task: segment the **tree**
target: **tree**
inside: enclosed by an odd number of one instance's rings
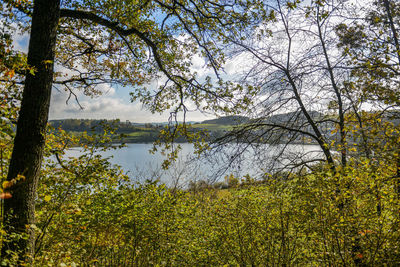
[[[371,141],[365,149],[374,154],[375,159],[397,164],[397,180],[400,175],[399,145],[398,140],[399,133],[398,122],[399,115],[398,110],[400,102],[399,87],[400,61],[399,28],[400,18],[398,2],[389,0],[376,0],[369,6],[363,7],[362,13],[366,15],[351,25],[343,23],[339,25],[336,30],[337,34],[340,39],[339,45],[349,57],[347,65],[352,66],[351,74],[353,78],[346,86],[354,95],[358,95],[355,101],[360,102],[366,102],[375,106],[374,116],[368,115],[364,117],[364,124],[366,129],[359,129],[363,138],[370,136]],[[400,192],[400,185],[397,184],[398,192]],[[357,116],[359,122],[362,116]]]
[[[28,57],[28,64],[35,67],[35,74],[27,73],[24,90],[18,122],[14,146],[7,178],[8,184],[7,188],[13,197],[4,200],[4,220],[6,227],[6,231],[14,231],[18,233],[28,232],[29,238],[21,236],[17,241],[2,245],[2,256],[9,250],[16,252],[22,249],[23,254],[33,254],[33,236],[31,224],[34,224],[34,220],[36,191],[41,164],[43,149],[45,141],[45,132],[48,116],[53,75],[54,50],[59,16],[59,1],[38,1],[32,16],[32,26]]]
[[[282,144],[275,158],[281,160],[288,145],[303,142],[318,144],[323,154],[323,158],[313,156],[307,160],[301,155],[290,155],[285,164],[279,164],[282,168],[306,166],[319,161],[328,163],[333,169],[347,166],[349,160],[370,159],[386,144],[383,138],[391,128],[387,124],[397,112],[388,116],[385,110],[398,101],[398,69],[396,48],[398,15],[395,2],[387,1],[376,2],[372,8],[342,1],[319,1],[308,4],[299,2],[276,1],[269,3],[267,20],[275,21],[259,28],[251,38],[237,38],[231,41],[237,45],[233,56],[247,59],[242,63],[243,74],[240,81],[245,81],[261,88],[249,115],[252,120],[243,124],[218,140],[215,146],[219,147],[239,140],[237,155],[241,154],[248,147],[256,148],[261,156],[266,147],[263,143]],[[261,163],[272,160],[261,157]],[[237,157],[229,155],[228,161]],[[339,159],[334,151],[340,152]],[[392,145],[395,137],[391,134]],[[382,140],[378,142],[378,132]]]
[[[276,1],[268,6],[269,13],[265,20],[273,19],[275,23],[270,23],[259,27],[257,33],[251,38],[230,40],[236,44],[236,53],[248,59],[244,63],[243,80],[261,88],[254,106],[251,110],[256,111],[251,113],[252,120],[242,125],[218,140],[217,146],[232,142],[232,140],[240,140],[246,144],[242,146],[253,146],[260,150],[260,154],[265,147],[263,143],[283,143],[277,157],[281,159],[288,144],[309,140],[320,147],[323,157],[305,159],[300,157],[290,160],[289,165],[295,168],[320,161],[328,163],[334,171],[337,164],[333,150],[340,151],[339,165],[345,167],[348,159],[348,137],[346,115],[350,113],[351,104],[350,97],[343,89],[345,82],[349,80],[349,71],[343,63],[347,56],[338,53],[337,40],[334,29],[339,22],[345,20],[346,5],[341,1],[328,1],[323,3],[317,2],[309,4],[297,2]]]
[[[7,178],[6,190],[13,196],[4,200],[4,221],[6,229],[28,237],[4,243],[2,249],[2,256],[6,256],[9,251],[18,252],[29,258],[34,248],[34,225],[35,198],[43,152],[52,84],[60,86],[69,92],[71,97],[75,97],[74,88],[82,88],[86,94],[97,94],[96,86],[102,83],[116,83],[139,87],[132,95],[134,99],[139,98],[155,112],[171,108],[174,115],[180,111],[186,112],[185,100],[189,99],[199,107],[205,99],[209,100],[208,109],[229,109],[236,94],[245,95],[243,86],[223,82],[218,73],[224,61],[223,49],[225,37],[238,33],[257,19],[255,8],[259,7],[257,2],[245,1],[236,4],[229,1],[146,1],[142,2],[130,1],[64,1],[60,7],[60,0],[34,0],[33,5],[28,1],[7,1],[1,7],[16,13],[15,17],[25,25],[25,30],[30,29],[31,35],[28,54],[28,65],[34,69],[21,78],[24,88],[13,151]],[[201,82],[196,79],[197,75],[190,69],[192,56],[198,54],[207,59],[207,66],[214,70],[215,79],[207,78]],[[164,80],[164,84],[155,90],[145,88],[145,84],[156,78]],[[52,71],[55,65],[62,70],[70,70],[70,75],[66,77],[62,71],[56,72]],[[248,100],[244,97],[244,104]]]
[[[384,109],[398,100],[398,66],[396,61],[399,54],[396,29],[392,13],[397,14],[396,4],[382,1],[380,15],[372,15],[380,8],[365,13],[381,24],[372,34],[368,30],[367,17],[360,18],[362,25],[357,25],[351,5],[345,1],[328,0],[301,4],[282,1],[277,1],[270,6],[270,16],[275,18],[276,23],[261,27],[252,40],[233,40],[237,46],[237,53],[247,55],[243,79],[250,80],[263,88],[258,104],[253,110],[264,110],[253,115],[253,121],[242,125],[218,140],[216,147],[238,140],[240,150],[229,159],[234,159],[249,147],[259,148],[259,155],[265,154],[263,150],[271,148],[263,143],[272,143],[283,142],[282,149],[276,158],[281,159],[288,144],[298,142],[301,138],[308,137],[318,144],[325,159],[298,157],[284,164],[284,169],[306,166],[313,170],[309,163],[324,161],[338,177],[343,177],[349,171],[348,164],[356,168],[366,162],[370,162],[372,176],[382,163],[376,162],[374,153],[390,162],[388,169],[393,170],[393,155],[398,155],[398,129],[384,115]],[[362,250],[359,239],[355,238],[351,248],[352,257],[356,266],[361,266],[364,260],[356,257]],[[380,104],[387,104],[376,111],[365,111],[365,104]],[[337,209],[342,212],[351,200],[347,199],[337,204]],[[377,201],[376,208],[378,215],[382,212],[382,205]],[[335,195],[339,195],[343,190],[338,186],[335,190]],[[355,228],[350,228],[351,235],[357,235]],[[377,199],[384,193],[377,190]],[[338,151],[340,156],[336,156],[334,151]],[[362,146],[357,145],[360,139]]]
[[[364,95],[368,100],[377,103],[388,105],[398,105],[398,81],[400,58],[399,53],[398,26],[399,22],[398,5],[395,1],[385,0],[380,1],[373,1],[371,6],[365,7],[362,11],[366,15],[354,23],[349,25],[344,23],[337,26],[336,31],[340,40],[340,46],[349,56],[349,60],[348,64],[354,67],[352,74],[354,78],[351,89],[356,90]]]

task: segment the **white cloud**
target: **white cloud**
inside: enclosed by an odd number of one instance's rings
[[[224,64],[224,69],[228,76],[235,77],[244,73],[248,72],[254,62],[253,58],[250,53],[251,52],[241,52],[241,53],[230,59],[226,61],[225,66]]]
[[[14,49],[20,51],[27,54],[28,50],[29,36],[26,34],[20,35],[22,34],[16,34],[15,36],[14,34],[13,43]]]
[[[111,96],[115,95],[115,87],[114,89],[111,85],[107,84],[101,84],[96,87],[97,91],[98,90],[103,94],[108,95],[106,96]]]
[[[14,29],[11,33],[13,42],[12,43],[14,50],[20,51],[21,52],[26,53],[28,52],[29,38],[30,37],[29,33],[25,31],[25,32],[22,33],[18,28],[18,26],[14,23],[12,23],[10,27],[15,29],[15,32]]]
[[[78,100],[83,109],[81,109],[73,96],[70,99],[67,105],[68,93],[66,92],[53,90],[50,108],[50,119],[78,118],[95,119],[114,119],[129,120],[133,122],[139,122],[143,123],[150,122],[164,122],[168,120],[170,113],[165,111],[163,114],[153,114],[149,111],[144,109],[141,103],[138,102],[130,103],[120,97],[108,94],[92,98],[85,96],[81,93],[77,93]],[[186,121],[201,121],[210,118],[197,111],[187,113]],[[115,89],[110,86],[109,91],[115,93]]]
[[[58,86],[58,90],[53,89],[52,93],[49,118],[53,119],[78,118],[97,119],[114,119],[129,120],[133,122],[163,122],[168,120],[170,113],[167,111],[161,114],[154,114],[144,108],[140,102],[129,103],[127,94],[122,95],[117,93],[115,87],[108,84],[101,84],[96,86],[96,90],[100,91],[101,95],[93,98],[86,96],[78,90],[74,91],[76,95],[78,102],[76,100],[74,95],[69,95],[69,93]],[[212,74],[206,66],[206,61],[199,55],[195,55],[192,59],[191,72],[197,72],[199,79],[203,79],[206,75]],[[13,34],[13,43],[14,49],[26,53],[28,53],[29,35],[26,31],[24,34],[17,32]],[[204,115],[196,110],[187,113],[186,121],[201,121],[214,117]],[[54,70],[63,74],[59,79],[67,79],[79,73],[78,72],[64,68],[60,65],[56,65]],[[166,77],[162,77],[154,81],[147,87],[156,89],[166,81]],[[82,71],[83,67],[77,66],[77,70]],[[184,119],[180,115],[178,119]]]

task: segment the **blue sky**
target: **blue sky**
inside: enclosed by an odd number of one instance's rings
[[[101,85],[99,89],[103,92],[103,94],[92,98],[84,95],[81,91],[76,90],[78,100],[83,109],[81,109],[73,97],[67,102],[69,94],[60,88],[60,90],[53,88],[49,118],[50,120],[55,119],[77,118],[84,119],[114,119],[129,120],[132,122],[164,122],[168,120],[169,116],[169,112],[159,113],[153,114],[144,108],[140,102],[131,102],[129,93],[134,89],[132,88],[119,86]],[[14,36],[14,48],[20,51],[27,52],[29,37],[27,34],[22,35],[18,34]],[[207,114],[207,116],[198,111],[191,111],[186,114],[186,121],[200,121],[215,117]],[[194,67],[200,73],[207,74],[204,71],[204,61],[197,57]],[[157,86],[155,80],[152,86]]]

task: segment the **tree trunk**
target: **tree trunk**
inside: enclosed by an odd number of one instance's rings
[[[35,209],[36,188],[38,183],[45,141],[53,76],[53,65],[60,6],[60,0],[35,0],[33,13],[28,55],[28,64],[36,69],[34,75],[27,73],[21,106],[17,126],[17,130],[7,179],[12,185],[7,189],[13,197],[4,200],[4,222],[7,233],[16,233],[27,238],[17,238],[3,243],[1,254],[3,259],[8,257],[7,250],[18,253],[25,261],[30,259],[34,250],[34,231],[29,226],[35,223],[34,215]]]

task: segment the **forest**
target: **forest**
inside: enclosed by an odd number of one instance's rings
[[[92,119],[66,119],[62,120],[53,120],[49,121],[50,126],[55,128],[56,131],[59,128],[71,134],[76,135],[99,133],[103,132],[105,127],[112,128],[113,130],[112,141],[115,143],[151,143],[158,140],[165,125],[168,125],[168,122],[160,123],[136,123],[128,121],[122,122],[118,119],[114,120],[108,120],[104,119],[100,120]],[[218,119],[194,123],[186,122],[185,123],[189,131],[193,133],[202,131],[204,132],[203,137],[210,141],[214,140],[215,138],[223,136],[225,132],[237,124],[234,120],[227,116]],[[182,143],[183,142],[188,142],[184,135],[174,139],[174,142]]]
[[[400,40],[400,2],[395,0],[238,0],[78,0],[1,0],[0,8],[0,266],[388,266],[400,266]],[[197,158],[211,159],[211,155],[222,155],[227,166],[243,164],[243,156],[250,149],[255,157],[251,159],[261,176],[227,174],[212,182],[200,178],[184,186],[168,186],[150,177],[143,183],[134,179],[139,173],[128,173],[98,152],[117,150],[124,145],[116,141],[116,135],[131,134],[132,141],[138,132],[145,132],[153,144],[152,153],[161,152],[165,157],[163,168],[170,168],[179,155],[181,141],[192,143]],[[169,114],[168,123],[139,125],[126,122],[76,120],[50,121],[53,92],[64,92],[67,104],[84,108],[80,100],[84,96],[95,102],[101,99],[104,86],[129,91],[132,104],[139,103],[154,115]],[[299,143],[316,145],[320,151],[319,156],[290,151],[290,147]],[[193,124],[189,119],[193,110],[217,118]],[[30,36],[25,49],[19,49],[15,39],[22,34]],[[66,153],[72,147],[81,147],[80,157],[69,157]],[[263,157],[270,147],[278,149],[272,158]]]
[[[162,136],[161,132],[169,122],[159,123],[136,123],[128,121],[122,122],[118,119],[114,120],[99,119],[101,120],[91,119],[65,119],[61,120],[50,120],[49,124],[56,132],[59,128],[69,133],[78,137],[85,134],[102,133],[105,128],[113,129],[111,136],[112,142],[117,143],[151,143],[159,140]],[[185,122],[186,131],[190,132],[191,134],[200,133],[206,142],[213,142],[217,139],[224,138],[226,133],[231,131],[236,127],[242,126],[250,120],[247,116],[223,116],[215,119],[205,120],[201,122]],[[278,121],[285,124],[292,116],[291,112],[286,114],[272,115],[264,119],[267,121]],[[266,140],[256,139],[251,142],[263,143],[267,143],[274,140],[278,143],[287,143],[287,138],[280,136]],[[313,140],[310,140],[304,135],[300,135],[291,143],[312,144],[317,143]],[[184,135],[174,138],[174,142],[179,143],[188,142],[187,136]],[[324,131],[330,131],[334,130],[334,125],[328,124]],[[244,138],[241,142],[247,142]],[[316,115],[321,117],[321,114]]]

